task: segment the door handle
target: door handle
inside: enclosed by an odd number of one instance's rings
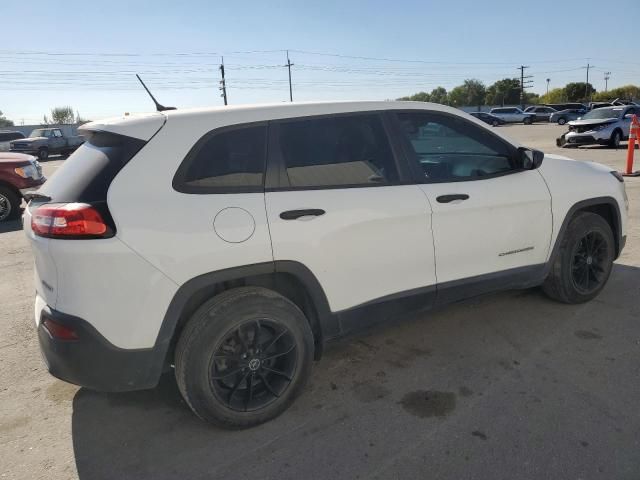
[[[320,216],[326,213],[323,209],[302,209],[300,210],[291,210],[280,213],[280,218],[284,220],[293,220],[297,219],[301,217],[314,216]]]
[[[449,194],[447,195],[442,195],[437,197],[436,200],[440,203],[449,203],[456,200],[465,200],[469,199],[469,195],[465,194]]]

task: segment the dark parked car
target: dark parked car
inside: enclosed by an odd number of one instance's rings
[[[554,113],[550,116],[549,121],[556,123],[560,125],[563,125],[569,121],[576,120],[587,112],[585,109],[566,109]]]
[[[10,151],[10,143],[11,141],[25,138],[25,135],[23,133],[16,131],[0,131],[0,152],[6,151]]]
[[[33,156],[18,153],[0,152],[0,222],[14,218],[18,216],[20,212],[20,206],[24,194],[28,191],[35,190],[45,182],[46,178],[42,175],[42,171],[40,165]]]
[[[32,131],[28,138],[10,142],[10,151],[35,155],[41,160],[46,160],[50,154],[59,154],[68,155],[77,149],[84,141],[83,136],[65,136],[61,129],[57,128],[40,128]]]
[[[542,105],[553,108],[558,111],[560,111],[568,109],[582,109],[586,111],[587,110],[587,106],[581,103],[573,102],[569,102],[567,103],[544,104]]]
[[[558,110],[548,106],[531,106],[523,110],[527,113],[533,113],[535,116],[535,121],[549,121],[550,116]]]
[[[496,116],[486,112],[468,112],[473,116],[486,123],[495,126],[504,125],[506,122],[502,119]]]

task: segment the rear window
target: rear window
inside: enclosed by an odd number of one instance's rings
[[[398,175],[394,158],[384,128],[378,115],[365,114],[290,121],[283,121],[279,127],[279,142],[290,186],[301,188],[352,186],[374,186],[387,184],[398,180]]]
[[[174,188],[184,193],[217,193],[247,191],[259,191],[263,189],[266,154],[267,130],[266,125],[254,125],[243,127],[235,127],[212,131],[199,140],[185,158],[174,179]]]
[[[73,153],[39,190],[39,192],[50,197],[53,202],[82,202],[87,203],[106,202],[107,191],[111,182],[128,161],[145,145],[145,141],[138,139],[105,132],[83,132],[87,141]]]

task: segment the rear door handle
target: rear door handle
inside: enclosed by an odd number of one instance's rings
[[[469,199],[469,195],[465,194],[449,194],[447,195],[442,195],[437,197],[436,200],[440,203],[449,203],[456,200],[465,200]]]
[[[285,211],[280,214],[280,218],[284,220],[294,220],[302,217],[315,216],[320,216],[326,213],[323,209],[302,209],[300,210],[293,210]]]

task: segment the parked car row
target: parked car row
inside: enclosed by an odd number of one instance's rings
[[[47,159],[50,154],[60,154],[67,155],[71,153],[84,143],[84,138],[81,136],[67,136],[58,128],[42,128],[33,130],[28,138],[22,138],[10,142],[10,151],[34,155],[41,160]]]

